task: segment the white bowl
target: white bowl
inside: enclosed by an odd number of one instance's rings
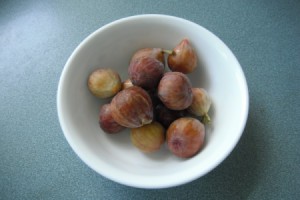
[[[57,96],[58,116],[64,134],[71,147],[82,160],[91,168],[100,174],[114,181],[125,185],[142,188],[165,188],[180,185],[196,179],[204,175],[213,169],[225,159],[233,149],[241,137],[247,120],[249,103],[247,83],[240,65],[230,49],[217,37],[212,33],[199,25],[181,18],[163,15],[139,15],[118,20],[102,27],[84,39],[74,51],[68,60],[63,70],[59,83]],[[98,119],[99,106],[109,100],[100,100],[91,95],[87,87],[87,79],[89,74],[98,67],[109,67],[118,71],[123,81],[127,78],[127,70],[130,58],[137,49],[148,47],[160,47],[171,50],[184,37],[189,38],[202,62],[193,74],[188,75],[194,87],[204,87],[212,97],[213,105],[210,112],[212,119],[212,125],[207,127],[206,142],[204,148],[195,156],[189,159],[180,159],[170,153],[165,145],[158,153],[148,154],[141,153],[131,144],[128,130],[112,135],[106,134],[99,128]]]

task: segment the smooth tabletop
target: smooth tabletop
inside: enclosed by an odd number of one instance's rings
[[[261,0],[240,0],[218,1],[201,0],[181,1],[140,1],[136,0],[128,1],[103,0],[99,1],[66,1],[0,0],[0,154],[0,199],[129,199],[276,199],[300,199],[300,52],[300,0],[279,0],[275,1]],[[176,16],[195,22],[211,31],[227,44],[239,61],[245,74],[249,88],[250,106],[247,124],[241,139],[229,157],[210,173],[188,184],[171,188],[155,190],[133,188],[113,182],[96,173],[81,161],[68,144],[62,132],[58,119],[56,104],[56,93],[61,72],[70,54],[83,39],[102,26],[115,20],[138,14],[163,14]]]

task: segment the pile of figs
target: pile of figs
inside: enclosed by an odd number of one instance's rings
[[[128,79],[122,82],[118,72],[108,68],[101,68],[97,69],[90,74],[88,78],[88,88],[92,94],[98,98],[111,98],[108,104],[101,105],[99,113],[99,124],[101,129],[108,134],[119,133],[124,129],[129,128],[131,141],[134,146],[142,152],[147,153],[158,151],[165,142],[169,150],[175,155],[181,158],[188,158],[193,156],[199,152],[204,145],[205,135],[205,125],[210,123],[210,118],[208,114],[211,104],[211,100],[206,90],[202,88],[193,87],[193,86],[187,74],[192,73],[196,68],[198,64],[198,60],[197,55],[188,38],[184,38],[177,44],[173,50],[167,50],[160,48],[146,48],[140,49],[134,53],[129,62],[128,71]]]

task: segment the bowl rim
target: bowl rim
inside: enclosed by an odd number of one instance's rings
[[[73,150],[80,159],[92,169],[96,172],[104,177],[121,184],[137,188],[153,189],[166,188],[182,185],[197,179],[201,177],[216,168],[220,163],[224,161],[233,150],[239,141],[244,131],[248,117],[249,109],[249,93],[246,78],[243,71],[241,66],[236,57],[229,48],[220,38],[210,31],[204,27],[194,22],[175,16],[160,14],[139,14],[118,19],[102,26],[93,32],[83,39],[73,51],[65,64],[59,79],[56,102],[57,106],[57,110],[59,122],[64,135],[67,141]],[[233,141],[231,146],[209,167],[199,173],[192,176],[182,176],[174,181],[166,181],[158,183],[141,182],[133,181],[133,179],[127,179],[117,178],[111,174],[105,173],[94,166],[92,162],[82,154],[79,147],[75,145],[75,142],[69,133],[67,125],[62,113],[63,110],[62,105],[63,100],[62,95],[63,90],[62,90],[65,78],[67,74],[71,67],[72,60],[75,58],[78,53],[87,42],[101,32],[112,26],[117,25],[121,23],[133,20],[141,20],[142,18],[147,19],[163,19],[186,23],[195,26],[201,27],[205,31],[217,39],[220,43],[228,52],[234,61],[238,66],[239,73],[241,76],[242,85],[243,89],[243,98],[246,102],[243,102],[244,108],[244,113],[243,117],[242,122],[239,127],[239,136]]]

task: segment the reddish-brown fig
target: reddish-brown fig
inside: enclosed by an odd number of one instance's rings
[[[199,152],[202,147],[204,143],[205,135],[205,128],[203,124],[198,120],[194,118],[188,117],[184,117],[176,120],[171,124],[167,131],[167,144],[170,151],[175,155],[182,158],[188,158],[193,156]]]
[[[150,96],[145,90],[140,87],[136,86],[133,86],[121,91],[112,99],[111,104],[111,110],[113,119],[118,123],[123,126],[130,128],[136,128],[151,123],[153,119],[153,108]]]
[[[192,90],[192,86],[190,81],[186,75],[180,72],[166,72],[160,81],[158,87],[158,96],[165,106],[170,109],[175,110],[183,110],[187,108],[191,105],[193,98]]]
[[[174,48],[172,52],[168,57],[168,65],[171,71],[176,71],[181,72],[187,74],[193,72],[197,65],[197,56],[195,51],[187,38],[185,38]]]
[[[103,104],[105,105],[101,106],[99,114],[99,124],[102,130],[107,133],[117,133],[123,130],[125,127],[122,126],[116,122],[113,118],[111,113],[110,104]]]
[[[135,52],[131,59],[131,63],[132,62],[136,60],[141,58],[142,57],[150,57],[154,58],[158,60],[164,64],[165,62],[164,57],[164,53],[162,49],[160,48],[145,48],[141,49]]]
[[[154,111],[155,115],[155,119],[159,122],[167,129],[172,122],[181,117],[183,117],[187,115],[186,110],[179,110],[181,111],[171,110],[169,109],[162,104],[158,104],[155,108]]]
[[[158,60],[152,57],[141,57],[141,58],[133,60],[130,64],[129,68],[128,69],[128,74],[130,79],[134,85],[139,86],[146,89],[151,89],[156,88],[164,72],[164,65]]]
[[[151,98],[153,107],[154,108],[159,104],[161,104],[161,102],[158,96],[157,91],[158,90],[147,90],[148,93]]]

